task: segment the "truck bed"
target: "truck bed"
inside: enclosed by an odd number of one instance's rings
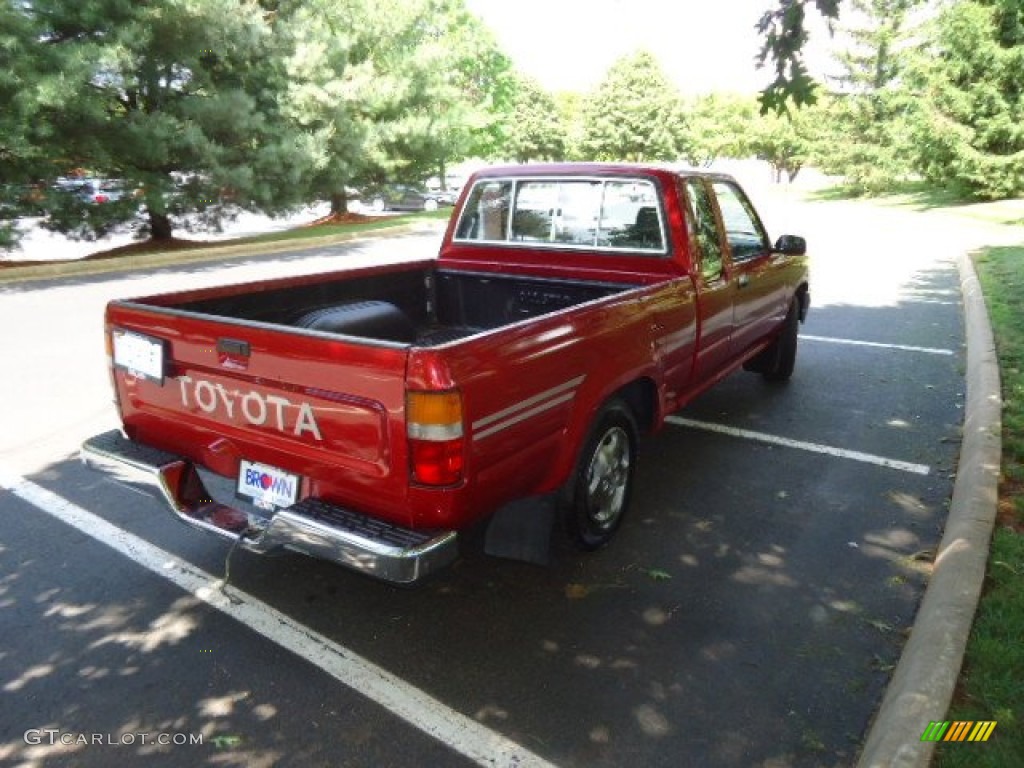
[[[410,268],[354,276],[352,272],[315,282],[278,286],[268,283],[220,289],[210,295],[184,294],[175,297],[159,297],[158,303],[167,308],[231,321],[266,324],[399,345],[440,346],[470,336],[613,295],[637,287],[629,284],[553,280],[524,276],[447,270],[419,265]],[[136,303],[151,304],[145,298]]]
[[[114,379],[125,435],[134,443],[146,445],[226,478],[236,478],[247,461],[289,472],[302,483],[302,497],[313,497],[412,530],[464,526],[495,507],[512,488],[494,473],[507,471],[538,488],[552,467],[550,455],[561,447],[577,389],[608,347],[604,338],[642,320],[634,293],[650,294],[653,287],[441,268],[434,259],[419,262],[218,287],[112,302],[107,309],[108,334],[145,339],[160,346],[162,375],[144,376],[114,363]],[[410,444],[406,420],[407,392],[445,390],[457,386],[461,393],[466,440],[465,459],[485,481],[457,493],[426,488],[410,480]],[[498,418],[512,405],[527,403],[538,415],[520,423],[520,415]],[[528,442],[509,467],[504,449],[512,438]],[[496,385],[490,365],[517,372]]]

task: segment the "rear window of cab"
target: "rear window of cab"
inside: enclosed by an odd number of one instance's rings
[[[586,179],[516,178],[514,179],[478,179],[467,197],[455,231],[455,241],[499,243],[557,248],[587,248],[614,252],[625,251],[659,255],[667,252],[667,240],[663,214],[655,184],[650,179]]]

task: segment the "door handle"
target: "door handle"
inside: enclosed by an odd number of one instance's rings
[[[746,287],[749,285],[750,279],[747,274],[741,274],[737,280],[737,286],[741,289]]]

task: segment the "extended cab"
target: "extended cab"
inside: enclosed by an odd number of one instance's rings
[[[794,372],[798,326],[810,306],[804,239],[785,235],[773,245],[748,198],[731,177],[653,165],[555,164],[489,168],[469,179],[452,216],[438,257],[414,262],[110,302],[106,312],[106,337],[122,430],[95,436],[83,445],[84,461],[154,485],[179,519],[261,553],[283,548],[319,556],[392,582],[414,582],[455,559],[460,534],[500,510],[517,509],[515,519],[529,519],[529,500],[556,500],[570,537],[584,550],[600,547],[614,535],[628,507],[639,435],[659,429],[667,415],[740,366],[781,382]]]

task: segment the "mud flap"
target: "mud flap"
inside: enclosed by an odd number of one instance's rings
[[[510,503],[501,508],[492,516],[485,534],[485,553],[491,556],[549,566],[551,558],[551,538],[555,518],[556,496],[550,495],[527,498]]]

